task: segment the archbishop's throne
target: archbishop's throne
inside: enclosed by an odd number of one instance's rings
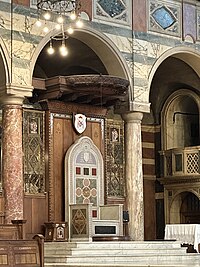
[[[85,136],[78,139],[68,150],[65,156],[65,208],[66,206],[65,215],[65,220],[68,221],[69,227],[69,240],[92,240],[93,237],[110,237],[123,236],[123,204],[111,205],[104,205],[104,165],[103,158],[100,151],[90,138]]]

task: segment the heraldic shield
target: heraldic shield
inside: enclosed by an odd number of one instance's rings
[[[82,114],[75,114],[74,117],[74,126],[76,131],[80,134],[84,132],[86,128],[87,124],[86,116]]]

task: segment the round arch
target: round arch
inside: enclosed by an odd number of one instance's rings
[[[75,27],[73,37],[83,42],[94,51],[103,63],[107,70],[109,75],[120,77],[129,80],[130,84],[130,96],[132,89],[132,80],[131,76],[130,71],[126,62],[121,53],[114,43],[105,35],[89,27],[85,27],[80,29]],[[53,30],[46,35],[41,41],[37,47],[32,57],[30,66],[30,70],[31,78],[33,75],[33,71],[38,57],[40,53],[44,47],[49,41],[51,36],[59,34],[59,31]]]
[[[171,137],[170,136],[170,132],[172,135],[172,133],[171,129],[168,128],[169,118],[169,116],[168,115],[171,104],[177,100],[178,98],[187,96],[187,98],[191,98],[194,103],[196,103],[196,106],[198,110],[199,115],[200,113],[200,97],[194,92],[190,90],[186,89],[180,89],[171,94],[164,104],[164,105],[161,112],[161,123],[162,127],[161,128],[162,144],[162,148],[163,150],[168,149],[168,145],[167,138]]]
[[[156,60],[151,69],[148,76],[148,86],[149,98],[150,96],[150,90],[153,78],[157,70],[164,60],[165,60],[169,57],[174,57],[179,59],[183,61],[191,67],[197,74],[200,78],[200,63],[199,65],[200,59],[200,53],[198,53],[195,49],[186,47],[175,47],[177,48],[172,48],[166,51]]]
[[[0,87],[5,86],[7,85],[5,84],[10,84],[12,82],[11,73],[11,63],[9,55],[9,53],[5,44],[2,38],[0,36],[0,74],[1,72],[0,79]]]
[[[182,202],[183,204],[183,196],[188,193],[192,193],[194,195],[200,200],[200,196],[195,190],[187,188],[189,189],[185,190],[178,190],[174,196],[173,197],[169,206],[169,220],[170,224],[174,224],[179,223],[180,225],[181,221],[181,213],[180,213]]]

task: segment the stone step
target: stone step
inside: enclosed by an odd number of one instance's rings
[[[77,264],[79,265],[58,263],[57,264],[53,263],[47,263],[43,266],[48,267],[64,267],[68,266],[79,267],[188,267],[188,265],[182,265],[178,264],[178,265],[173,264],[169,265],[141,265],[135,264],[137,265],[129,264],[117,264],[113,265],[109,264],[110,265],[106,265],[86,264]],[[199,267],[198,265],[195,267]]]
[[[142,242],[134,241],[130,241],[126,242],[124,241],[122,242],[49,242],[45,242],[45,249],[48,249],[54,247],[61,249],[76,248],[82,248],[93,249],[97,248],[99,249],[103,248],[110,249],[143,249],[141,250],[148,249],[164,249],[162,250],[169,249],[175,249],[175,248],[179,249],[181,245],[180,242],[176,241],[170,241],[162,242],[154,241],[150,242],[144,241],[146,242],[140,241]]]
[[[165,267],[185,267],[191,266],[195,267],[200,266],[200,255],[196,253],[190,254],[186,253],[186,248],[182,248],[179,242],[174,241],[160,242],[155,241],[151,242],[139,242],[131,241],[123,242],[76,242],[61,242],[45,243],[45,266],[69,266],[80,267],[85,266],[92,267],[96,267],[100,266],[105,267],[126,266],[151,267],[155,266],[156,267],[160,266]]]

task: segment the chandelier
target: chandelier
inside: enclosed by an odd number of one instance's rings
[[[43,27],[43,31],[45,34],[49,32],[53,24],[53,27],[58,33],[50,37],[49,47],[48,47],[47,51],[50,55],[54,54],[55,50],[53,46],[53,40],[60,41],[60,45],[59,49],[61,56],[67,56],[68,52],[66,45],[66,41],[69,37],[74,31],[74,27],[78,27],[78,28],[82,27],[83,23],[79,16],[80,6],[80,0],[37,0],[38,19],[35,24],[39,27]],[[53,23],[47,23],[48,21]]]

